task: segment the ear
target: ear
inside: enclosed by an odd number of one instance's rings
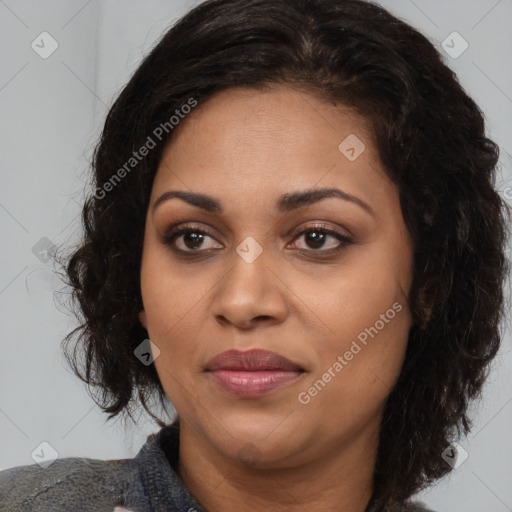
[[[430,320],[432,313],[432,308],[430,307],[428,307],[424,309],[424,313],[422,327],[421,325],[422,330],[426,329],[426,327],[428,323]]]
[[[147,330],[147,320],[146,315],[144,310],[141,310],[138,314],[138,318],[143,327]]]

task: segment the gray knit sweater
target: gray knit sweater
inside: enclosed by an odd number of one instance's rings
[[[0,512],[109,512],[125,510],[136,512],[206,512],[186,488],[176,472],[178,459],[179,437],[179,426],[174,423],[149,436],[137,455],[132,459],[106,460],[83,458],[68,458],[58,459],[45,469],[36,464],[11,468],[0,472]],[[405,505],[392,512],[430,512],[417,503]]]

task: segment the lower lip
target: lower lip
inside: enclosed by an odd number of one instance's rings
[[[248,371],[221,370],[215,370],[210,373],[214,376],[214,379],[223,389],[236,396],[246,398],[254,398],[264,395],[289,384],[300,378],[302,372],[276,370]]]

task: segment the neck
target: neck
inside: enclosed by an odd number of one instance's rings
[[[378,442],[378,433],[375,429],[362,433],[344,446],[338,446],[334,451],[330,446],[322,457],[314,457],[299,464],[268,468],[255,467],[241,461],[235,461],[222,456],[207,440],[190,429],[186,423],[180,422],[180,454],[177,473],[189,490],[207,510],[223,512],[236,512],[247,509],[249,503],[251,510],[271,510],[276,512],[323,511],[365,512],[371,497],[373,488],[373,473]]]

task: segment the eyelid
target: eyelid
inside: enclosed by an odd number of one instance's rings
[[[306,226],[302,225],[297,228],[290,231],[286,236],[291,236],[295,237],[311,230],[318,229],[326,232],[329,234],[349,240],[355,239],[351,232],[345,228],[346,234],[339,232],[340,227],[339,229],[334,228],[330,225],[325,223],[325,221],[312,221],[312,223]]]
[[[200,226],[196,224],[192,224],[184,223],[184,225],[178,228],[176,227],[183,223],[179,222],[173,224],[167,228],[165,233],[162,238],[163,242],[168,245],[172,245],[174,239],[183,234],[189,232],[197,232],[208,236],[216,240],[215,235],[207,228]]]

